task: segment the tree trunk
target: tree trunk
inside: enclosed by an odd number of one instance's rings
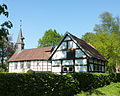
[[[4,68],[4,48],[3,47],[4,45],[2,43],[1,50],[2,51],[1,54],[2,52],[1,57],[1,67]]]

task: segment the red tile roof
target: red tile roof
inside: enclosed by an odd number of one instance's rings
[[[25,49],[23,50],[19,53],[14,53],[12,57],[8,60],[8,62],[15,61],[19,61],[32,60],[47,60],[49,56],[51,53],[51,51],[53,47],[51,46],[49,47],[37,48],[29,49]]]
[[[104,61],[108,61],[94,48],[91,44],[84,41],[71,34],[70,34],[73,38],[74,39],[78,42],[81,47],[90,55],[94,58],[100,59]]]

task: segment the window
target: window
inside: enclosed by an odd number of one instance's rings
[[[63,72],[73,72],[73,67],[71,66],[67,67],[63,67]]]
[[[26,65],[28,69],[29,68],[31,67],[31,64],[29,60]]]
[[[63,60],[63,65],[73,65],[73,60]]]
[[[17,69],[17,65],[18,66],[16,62],[15,64],[15,69]]]
[[[24,62],[20,62],[20,69],[24,68]]]
[[[102,72],[105,72],[105,69],[103,65],[102,68]]]
[[[102,60],[102,65],[104,65],[104,62]]]
[[[102,71],[102,66],[99,66],[99,71]]]
[[[89,59],[89,62],[92,63],[93,63],[93,59]]]
[[[68,50],[67,53],[67,57],[68,59],[72,59],[75,58],[75,51],[73,50]]]
[[[87,59],[76,59],[75,61],[75,65],[86,65],[87,63]]]
[[[97,71],[99,71],[99,66],[97,64]]]
[[[52,61],[52,66],[57,67],[59,67],[61,65],[61,61]],[[50,64],[50,66],[51,66],[51,65]]]
[[[98,61],[98,64],[101,64],[101,61]]]
[[[93,64],[90,64],[89,69],[89,71],[93,71]]]
[[[24,45],[22,45],[22,49],[24,49]]]
[[[73,72],[73,67],[69,67],[69,72]]]
[[[63,72],[67,72],[67,67],[63,67]]]
[[[95,69],[95,71],[98,71],[99,69],[100,68],[96,65],[94,65]]]
[[[94,59],[94,63],[97,64],[97,59]]]
[[[75,50],[75,55],[77,58],[82,57],[86,57],[86,56],[80,49],[76,49],[78,50]]]

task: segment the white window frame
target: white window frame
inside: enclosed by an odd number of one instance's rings
[[[67,73],[72,72],[74,71],[74,68],[70,66],[68,67],[63,67],[63,72],[67,72],[65,73],[69,72]],[[67,71],[64,71],[64,68],[67,68]],[[72,68],[72,71],[70,71],[70,68]]]

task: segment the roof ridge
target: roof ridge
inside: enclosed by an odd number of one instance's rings
[[[37,48],[25,49],[23,50],[27,50],[36,49],[40,49],[45,48],[54,47],[52,46],[46,46],[48,47],[43,47]]]

